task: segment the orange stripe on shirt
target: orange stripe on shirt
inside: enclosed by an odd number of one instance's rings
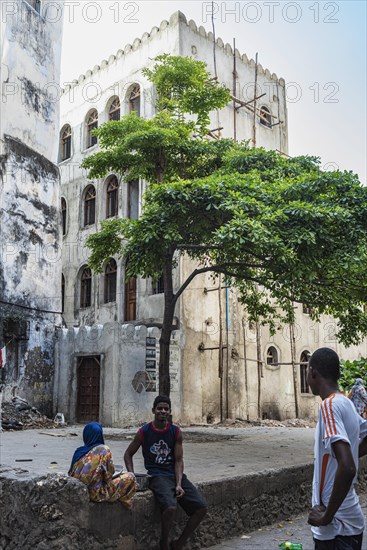
[[[331,433],[330,432],[330,425],[327,411],[325,402],[322,402],[321,406],[321,410],[325,427],[325,434],[326,438],[330,437]]]
[[[331,437],[332,435],[336,435],[337,431],[336,426],[334,414],[333,412],[332,401],[335,396],[335,394],[333,394],[333,395],[323,401],[322,406],[325,412],[325,415],[327,419],[328,429],[329,435],[328,433],[327,437]]]
[[[332,435],[336,435],[337,433],[337,429],[334,415],[333,408],[333,404],[332,402],[335,397],[335,394],[334,394],[330,397],[329,402],[330,412],[331,416],[332,426]]]

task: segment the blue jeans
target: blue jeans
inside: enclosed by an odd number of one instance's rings
[[[315,545],[315,550],[362,550],[362,543],[363,533],[359,535],[347,536],[338,536],[334,539],[330,540],[320,540],[314,539]]]

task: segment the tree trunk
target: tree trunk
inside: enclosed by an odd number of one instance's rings
[[[172,266],[172,254],[167,258],[163,272],[164,288],[164,311],[163,322],[160,340],[159,379],[159,394],[169,396],[170,394],[170,375],[169,370],[170,348],[170,344],[176,299],[173,293]]]
[[[294,394],[295,410],[295,414],[296,418],[299,418],[299,414],[298,393],[297,375],[296,360],[295,338],[294,329],[294,322],[289,325],[290,329],[290,336],[291,358],[292,366],[293,382]]]

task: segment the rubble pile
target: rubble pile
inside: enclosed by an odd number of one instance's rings
[[[3,402],[1,409],[1,425],[3,430],[19,430],[33,428],[54,428],[59,426],[61,424],[55,422],[42,414],[36,408],[31,406],[27,401],[17,396],[9,402]]]
[[[287,419],[280,421],[279,420],[265,419],[259,421],[259,425],[269,427],[283,427],[308,428],[312,428],[316,427],[316,421],[312,419],[308,418],[304,419],[295,418],[291,419]]]
[[[235,419],[229,419],[225,420],[221,423],[216,425],[218,427],[222,426],[239,427],[239,428],[246,427],[246,428],[262,426],[265,427],[281,427],[310,428],[315,428],[317,421],[311,418],[306,418],[302,419],[296,418],[280,420],[271,419],[253,420],[249,421],[237,418]]]

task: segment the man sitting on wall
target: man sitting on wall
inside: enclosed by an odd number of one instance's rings
[[[154,420],[144,425],[140,428],[124,454],[124,460],[128,472],[134,472],[133,463],[133,456],[141,445],[146,470],[150,476],[149,487],[153,492],[161,511],[161,537],[160,546],[161,550],[181,550],[188,539],[203,519],[207,510],[206,502],[193,484],[189,481],[184,473],[182,434],[179,426],[169,423],[169,418],[171,411],[171,402],[168,396],[159,396],[155,398],[152,411],[154,415]],[[178,502],[189,517],[188,521],[179,539],[169,545],[169,535],[173,522]]]

